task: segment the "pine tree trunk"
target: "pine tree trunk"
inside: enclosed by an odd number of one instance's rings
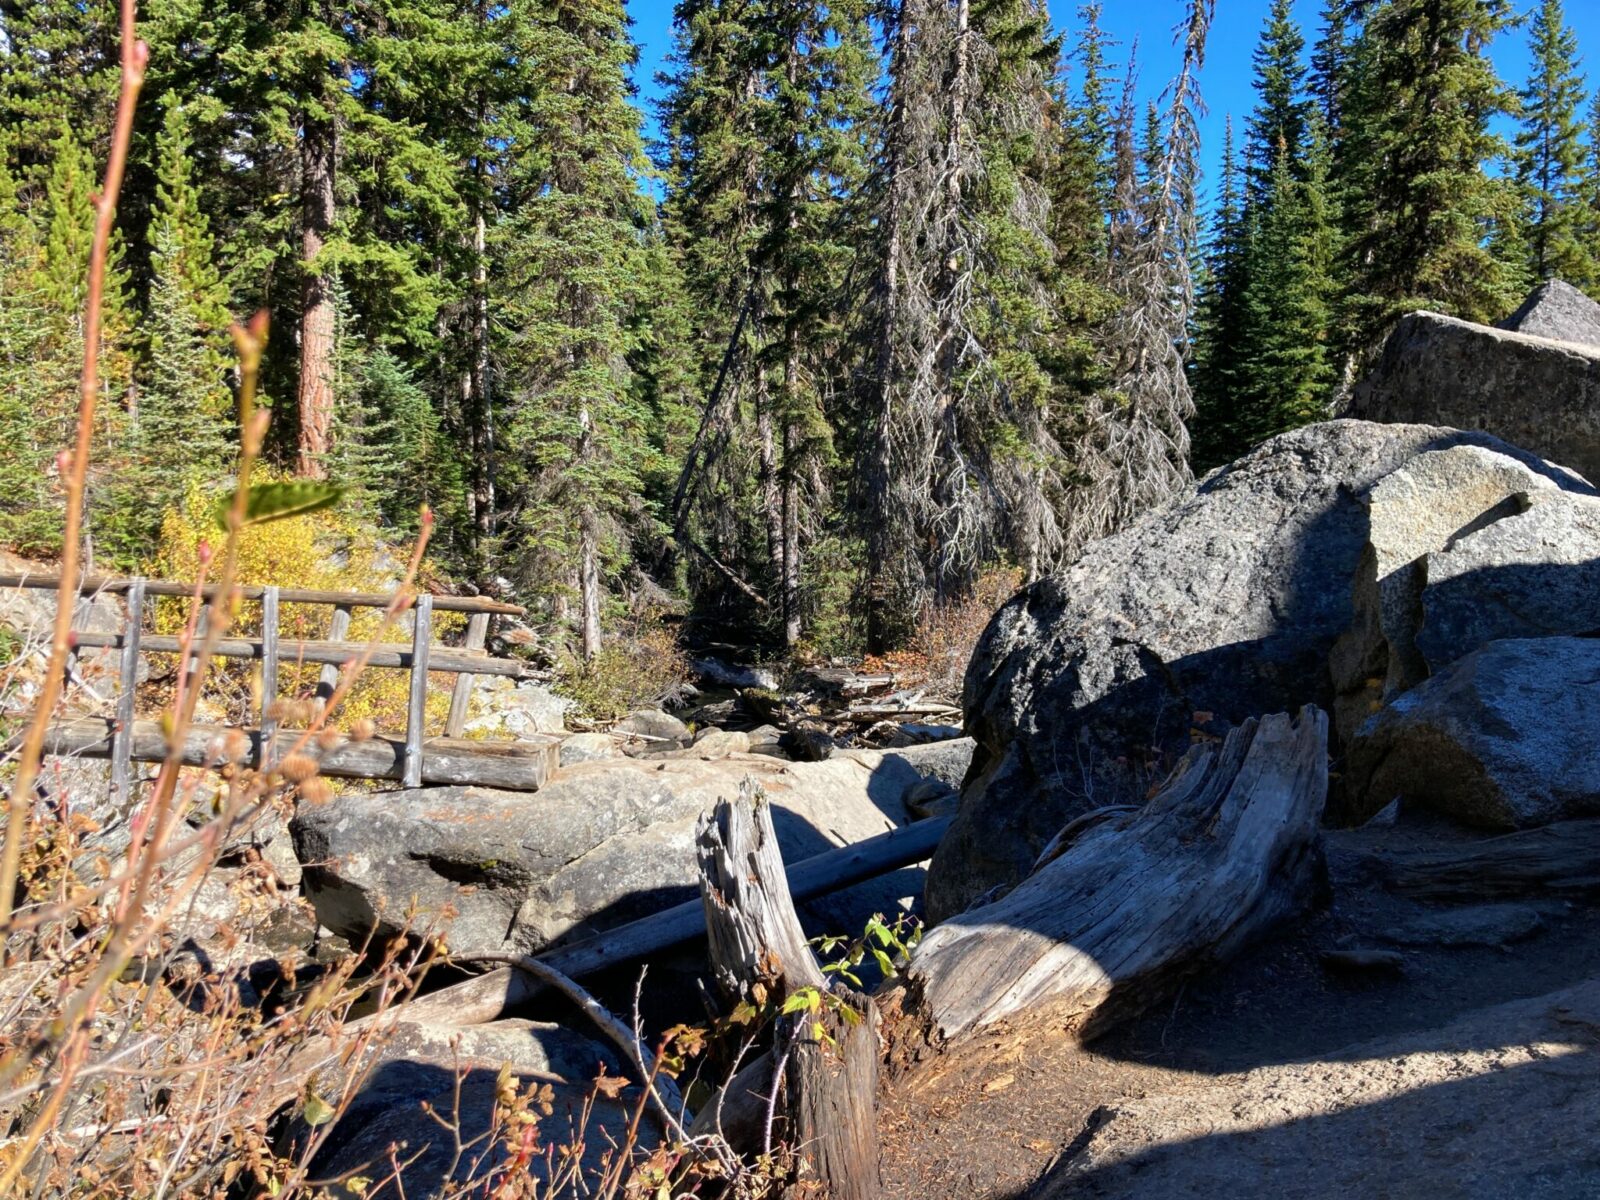
[[[580,516],[580,600],[581,648],[584,661],[592,661],[601,650],[599,554],[598,520],[591,510],[586,509]]]
[[[335,218],[335,177],[338,135],[332,120],[315,117],[308,112],[302,116],[301,162],[302,172],[302,256],[304,275],[302,288],[298,396],[299,435],[297,473],[306,478],[325,478],[334,403],[334,373],[336,318],[333,282],[325,266],[317,262],[332,232]],[[325,76],[322,84],[325,101],[328,84]]]
[[[782,605],[785,627],[785,646],[791,648],[798,644],[801,634],[800,593],[801,587],[801,571],[799,519],[800,497],[799,493],[800,439],[792,416],[786,412],[783,418],[782,521]],[[791,350],[785,366],[785,391],[790,394],[797,382],[798,368],[795,353]]]
[[[475,199],[474,250],[475,263],[471,309],[472,360],[469,375],[471,400],[470,415],[472,461],[472,494],[474,533],[480,543],[493,535],[495,503],[493,402],[490,392],[487,280],[486,224],[480,201]]]
[[[579,581],[581,654],[585,662],[591,661],[600,653],[601,643],[599,552],[599,519],[593,508],[586,502],[579,514]],[[580,411],[579,420],[581,432],[577,458],[582,465],[592,456],[592,422],[588,407]]]
[[[772,583],[781,590],[785,579],[783,502],[778,455],[768,383],[761,365],[757,363],[754,369],[754,383],[759,449],[760,490],[766,530],[769,567]]]

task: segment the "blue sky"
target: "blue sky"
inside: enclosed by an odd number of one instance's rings
[[[1237,133],[1253,103],[1251,54],[1266,15],[1270,0],[1219,0],[1201,84],[1209,112],[1202,124],[1204,185],[1208,192],[1218,173],[1225,115],[1232,113]],[[1112,53],[1121,62],[1136,37],[1139,45],[1141,95],[1158,95],[1176,68],[1178,55],[1172,40],[1173,25],[1184,15],[1181,0],[1105,0],[1102,24],[1122,45]],[[627,0],[641,54],[636,78],[642,103],[660,95],[653,78],[670,47],[673,0]],[[1600,81],[1600,4],[1592,0],[1567,0],[1566,21],[1577,33],[1591,88]],[[1524,84],[1528,63],[1526,26],[1505,31],[1489,49],[1502,77],[1517,88]],[[1322,0],[1297,0],[1294,10],[1310,47],[1318,35],[1318,13]],[[1070,34],[1077,0],[1058,0],[1057,22]],[[1519,0],[1516,11],[1526,14],[1536,9],[1538,0]]]

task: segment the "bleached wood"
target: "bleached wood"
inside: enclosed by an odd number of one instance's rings
[[[365,659],[368,667],[409,669],[414,661],[414,649],[403,645],[383,644],[369,651],[365,644],[314,640],[282,639],[279,644],[280,657],[298,662],[340,665]],[[502,659],[455,649],[433,648],[429,656],[430,670],[522,678],[531,673],[526,663],[511,659]],[[214,657],[259,659],[263,650],[259,639],[228,637],[220,640],[212,652]],[[86,632],[78,635],[78,645],[84,648],[121,647],[123,634]],[[179,638],[167,635],[146,635],[143,640],[143,651],[147,653],[176,653],[180,648]]]
[[[113,736],[111,781],[116,803],[125,805],[130,798],[132,746],[145,589],[143,579],[134,579],[126,595],[127,618],[119,664],[119,693],[116,706],[116,730]]]
[[[454,738],[461,737],[468,716],[469,704],[474,683],[474,675],[464,672],[457,675],[445,729],[445,736]],[[481,652],[486,644],[490,613],[474,613],[469,619],[463,649],[469,652]]]
[[[878,1193],[879,1144],[876,1117],[878,1058],[875,1009],[870,999],[842,989],[832,993],[798,922],[771,819],[770,807],[758,788],[746,779],[736,800],[722,800],[699,824],[696,838],[712,975],[729,996],[744,997],[759,983],[778,1004],[807,988],[829,996],[818,1010],[778,1017],[772,1061],[781,1065],[781,1099],[776,1112],[783,1140],[795,1153],[795,1174],[787,1195],[823,1194],[835,1200],[869,1200]],[[767,1149],[764,1145],[735,1145],[734,1149],[751,1154]],[[738,1107],[749,1108],[739,1097],[732,1097]],[[705,1109],[716,1112],[716,1098]]]
[[[1327,794],[1327,720],[1321,711],[1308,706],[1293,721],[1286,713],[1249,721],[1232,731],[1222,746],[1196,747],[1160,793],[1138,812],[1120,811],[1085,826],[1008,895],[945,922],[925,936],[908,967],[911,1007],[927,1022],[936,1040],[947,1040],[1002,1023],[1048,1024],[1084,1035],[1146,1004],[1199,968],[1227,958],[1310,905],[1320,878],[1319,824]]]

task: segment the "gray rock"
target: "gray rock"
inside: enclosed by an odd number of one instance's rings
[[[1590,479],[1600,478],[1600,349],[1487,327],[1428,312],[1416,312],[1401,319],[1387,341],[1377,365],[1351,394],[1346,415],[1385,422],[1419,422],[1484,430],[1553,461],[1568,465]]]
[[[613,727],[614,732],[664,740],[688,742],[691,736],[689,728],[681,720],[659,709],[640,709],[627,716]]]
[[[1348,795],[1360,812],[1376,812],[1398,796],[1469,824],[1500,829],[1525,828],[1567,818],[1600,814],[1600,758],[1593,753],[1593,731],[1600,727],[1600,641],[1584,638],[1542,638],[1493,642],[1465,656],[1414,689],[1398,697],[1365,724],[1350,745],[1345,768]]]
[[[748,688],[775,691],[780,686],[777,674],[768,668],[731,664],[710,657],[691,659],[691,664],[696,673],[706,682],[722,687],[743,689]]]
[[[1448,548],[1426,556],[1416,649],[1429,670],[1435,672],[1485,643],[1499,639],[1588,633],[1600,629],[1600,498],[1541,491],[1526,497],[1524,510],[1457,538]]]
[[[1544,926],[1543,918],[1537,909],[1529,905],[1512,903],[1496,903],[1461,907],[1420,915],[1396,924],[1384,933],[1386,940],[1400,945],[1415,946],[1504,946],[1531,936]]]
[[[745,732],[713,728],[700,730],[694,737],[692,746],[681,753],[708,760],[725,758],[732,754],[747,754],[751,747],[750,737]]]
[[[1425,679],[1430,670],[1415,646],[1426,576],[1425,556],[1527,504],[1524,493],[1556,490],[1558,484],[1516,458],[1482,447],[1466,445],[1419,454],[1379,482],[1366,495],[1370,536],[1355,577],[1353,626],[1337,642],[1329,662],[1335,691],[1335,722],[1342,741],[1389,698]]]
[[[1512,315],[1496,324],[1496,328],[1555,340],[1600,348],[1600,306],[1582,291],[1559,279],[1550,279],[1538,285]]]
[[[1017,882],[1065,821],[1095,806],[1143,796],[1185,746],[1197,711],[1229,723],[1310,703],[1332,707],[1329,651],[1353,621],[1352,582],[1368,540],[1364,491],[1422,451],[1477,445],[1514,459],[1539,476],[1562,473],[1487,435],[1425,426],[1336,421],[1306,427],[1274,439],[1129,529],[1090,546],[1073,566],[1022,591],[997,612],[976,649],[965,680],[965,726],[978,742],[959,816],[935,856],[926,895],[931,916],[941,919],[963,909],[988,888]]]
[[[525,681],[512,686],[487,682],[480,690],[480,713],[465,725],[466,731],[492,738],[509,740],[565,732],[566,713],[573,707],[573,700],[557,695],[541,684]]]
[[[325,806],[302,810],[292,825],[297,853],[305,865],[303,887],[322,925],[356,941],[375,928],[385,936],[399,931],[414,903],[418,932],[446,927],[449,945],[459,951],[540,949],[554,940],[609,928],[697,895],[693,838],[696,819],[750,776],[760,783],[773,805],[774,821],[786,861],[792,862],[902,826],[909,818],[901,797],[923,777],[947,778],[962,769],[960,742],[893,753],[851,751],[819,763],[786,763],[761,755],[734,756],[711,763],[695,757],[586,763],[565,768],[537,794],[469,788],[435,788],[342,796]],[[836,913],[841,917],[853,902],[846,892]]]
[[[574,1144],[574,1130],[583,1130],[581,1171],[590,1189],[596,1184],[609,1146],[624,1141],[639,1090],[630,1086],[615,1100],[595,1097],[587,1126],[580,1123],[601,1065],[613,1077],[624,1070],[611,1048],[555,1025],[512,1019],[481,1026],[461,1028],[410,1023],[400,1025],[384,1041],[369,1072],[311,1165],[314,1178],[341,1180],[329,1194],[350,1200],[367,1195],[400,1195],[391,1185],[380,1192],[350,1186],[347,1176],[363,1176],[374,1183],[387,1175],[390,1147],[397,1144],[399,1161],[408,1163],[401,1180],[405,1197],[424,1198],[482,1192],[485,1179],[504,1168],[507,1146],[482,1140],[491,1129],[498,1075],[507,1066],[524,1092],[547,1085],[552,1112],[539,1121],[540,1148]],[[647,1151],[660,1142],[660,1130],[653,1112],[641,1123],[639,1147]],[[540,1152],[524,1168],[535,1181],[549,1185],[550,1159]],[[427,1103],[442,1117],[459,1122],[460,1139],[474,1147],[458,1155],[454,1132],[423,1110]],[[335,1095],[340,1079],[323,1080],[322,1091]]]
[[[559,748],[559,766],[568,767],[578,763],[612,759],[622,757],[622,751],[614,737],[603,733],[591,732],[571,735],[562,741]]]

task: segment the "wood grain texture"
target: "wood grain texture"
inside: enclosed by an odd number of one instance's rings
[[[513,743],[493,743],[433,737],[422,742],[422,783],[478,786],[519,791],[537,791],[557,767],[559,738],[545,737]],[[380,736],[362,741],[346,741],[318,756],[322,774],[341,777],[401,780],[404,769],[404,740]],[[46,737],[45,754],[102,758],[111,755],[113,722],[100,718],[81,718],[53,726]],[[181,752],[184,765],[219,766],[225,727],[199,726],[189,730]],[[165,758],[166,740],[156,721],[135,721],[130,758],[142,762],[160,762]],[[250,741],[249,762],[260,752],[260,731],[244,730]],[[292,744],[296,731],[279,730],[280,748]]]
[[[831,991],[797,919],[768,805],[757,786],[746,779],[736,800],[722,800],[699,824],[696,838],[712,975],[729,997],[743,998],[759,983],[779,1003],[808,988],[828,996],[818,1009],[778,1017],[772,1058],[783,1092],[776,1113],[782,1139],[795,1153],[795,1173],[785,1195],[825,1195],[835,1200],[868,1200],[878,1194],[879,1139],[876,1115],[878,1080],[877,1018],[871,999],[843,989]],[[748,1085],[729,1096],[739,1128],[750,1128],[754,1093]],[[743,1152],[761,1152],[767,1146],[735,1146]]]
[[[1247,722],[1232,731],[1223,744],[1192,749],[1160,793],[1140,810],[1115,809],[1058,839],[1030,876],[1004,897],[954,917],[925,936],[908,969],[911,999],[937,1039],[947,1041],[1001,1023],[1054,1025],[1082,1035],[1142,1007],[1209,962],[1222,961],[1310,906],[1322,877],[1319,825],[1327,794],[1327,718],[1309,706],[1294,720],[1284,713]]]

